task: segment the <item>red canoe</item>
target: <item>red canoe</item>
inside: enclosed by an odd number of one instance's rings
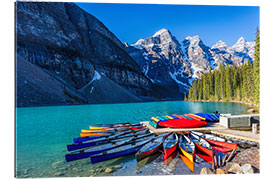
[[[175,152],[176,152],[177,148],[178,140],[178,136],[176,134],[172,134],[168,136],[163,143],[163,146],[164,154],[163,156],[164,160],[166,166],[168,161],[167,160],[170,156],[171,155]]]
[[[178,119],[174,119],[163,121],[159,121],[158,124],[160,126],[172,128],[191,128],[204,126],[208,123],[204,121],[193,120],[184,118],[180,119],[180,118]]]
[[[233,143],[225,142],[217,141],[204,138],[204,139],[210,143],[210,144],[221,147],[232,150],[237,148],[237,144]]]
[[[202,119],[198,117],[191,114],[184,114],[184,115],[189,117],[195,120],[197,120],[201,121]]]

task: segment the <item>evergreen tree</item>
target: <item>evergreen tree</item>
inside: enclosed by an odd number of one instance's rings
[[[253,69],[254,77],[254,100],[256,104],[259,104],[260,102],[260,32],[258,28],[257,27],[256,41],[256,45],[255,49],[253,66],[254,70]]]
[[[231,68],[227,65],[225,74],[226,88],[226,100],[231,100],[232,98],[232,90],[231,81],[232,83],[231,78]]]

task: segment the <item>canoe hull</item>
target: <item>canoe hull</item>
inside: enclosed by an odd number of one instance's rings
[[[161,149],[162,145],[162,142],[160,145],[151,150],[145,152],[139,153],[141,154],[136,154],[136,160],[139,161],[155,153]]]
[[[204,139],[210,143],[211,144],[222,147],[229,149],[231,149],[232,150],[237,148],[237,144],[225,142],[217,141],[204,138]]]
[[[191,154],[187,152],[180,146],[179,146],[181,153],[192,162],[194,162],[195,152],[192,154]]]
[[[207,125],[207,122],[203,121],[200,121],[187,119],[182,118],[184,119],[176,119],[164,121],[159,122],[158,125],[160,126],[172,128],[188,128],[199,127]]]
[[[211,157],[212,157],[213,153],[213,151],[212,150],[199,145],[196,143],[194,143],[197,149],[202,152],[206,154]]]
[[[111,153],[99,155],[92,156],[91,155],[90,160],[92,164],[104,161],[115,158],[131,154],[135,153],[144,145],[148,142],[151,140],[149,140],[147,141],[143,144],[137,146],[133,148],[127,149],[122,151]]]

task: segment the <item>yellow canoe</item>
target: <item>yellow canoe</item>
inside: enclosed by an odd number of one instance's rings
[[[93,136],[103,135],[110,134],[112,133],[94,133],[88,132],[90,133],[84,132],[80,133],[81,138],[82,137]]]
[[[164,116],[170,119],[175,119],[173,117],[166,115]]]
[[[89,126],[89,129],[101,130],[108,129],[112,129],[110,127],[106,127],[94,126]]]
[[[106,132],[110,129],[82,129],[81,132],[84,133],[108,133]]]
[[[160,121],[161,120],[155,117],[151,117],[152,120],[156,122]]]
[[[183,161],[189,169],[193,172],[194,172],[194,162],[190,161],[186,156],[182,155],[179,153],[179,155],[182,159]]]
[[[194,162],[194,156],[191,154],[187,152],[180,146],[179,146],[182,153],[182,154],[192,162]]]

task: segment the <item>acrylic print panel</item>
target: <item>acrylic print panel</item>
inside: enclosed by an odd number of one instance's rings
[[[209,143],[192,138],[196,151],[192,154],[188,151],[191,147],[187,143],[181,151],[177,139],[181,137],[181,132],[187,133],[192,123],[198,132],[205,128],[222,128],[219,124],[220,114],[243,115],[252,110],[254,123],[258,123],[259,105],[259,28],[259,6],[232,6],[168,4],[134,4],[75,2],[31,2],[17,1],[16,6],[16,117],[16,160],[15,175],[19,178],[63,177],[166,175],[187,175],[220,172],[219,168],[228,173],[235,172],[229,166],[233,163],[250,164],[242,167],[243,173],[250,172],[258,173],[260,169],[259,164],[259,134],[251,134],[251,127],[244,127],[246,131],[241,131],[242,140],[228,137],[220,139],[214,134],[209,135],[199,134],[207,139],[226,141],[237,145],[237,150],[225,143]],[[177,138],[160,142],[157,136],[161,132],[165,140],[168,136],[168,131],[178,132]],[[226,132],[239,133],[239,129],[230,130],[226,128]],[[167,129],[172,126],[178,129]],[[245,124],[241,122],[236,127]],[[167,124],[164,128],[161,124]],[[140,161],[138,156],[143,157]]]

